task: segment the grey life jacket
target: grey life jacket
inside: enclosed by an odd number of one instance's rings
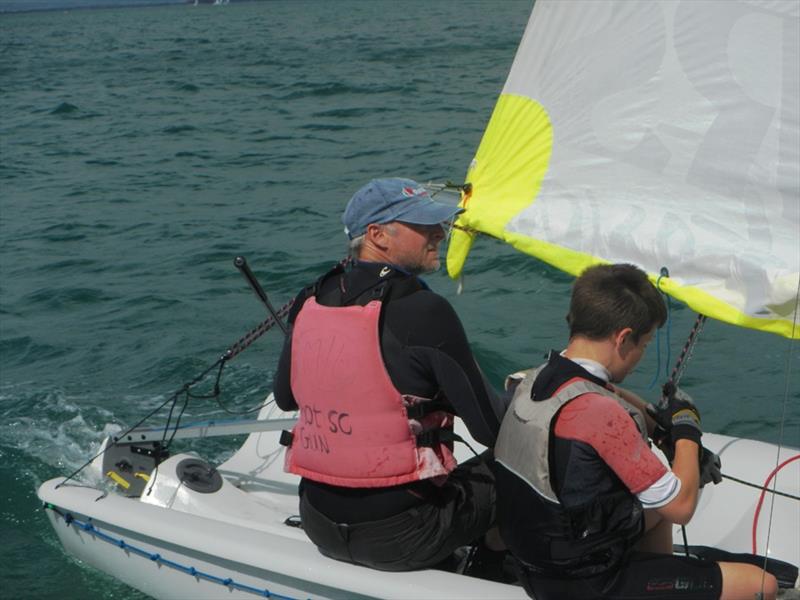
[[[600,494],[586,489],[586,500],[569,509],[560,502],[558,491],[553,486],[551,456],[554,420],[565,405],[577,397],[587,393],[599,394],[618,402],[634,420],[643,438],[647,439],[644,415],[641,411],[608,389],[585,379],[575,378],[560,387],[552,397],[535,401],[531,399],[532,384],[545,365],[525,372],[526,376],[517,388],[501,426],[494,452],[498,467],[498,517],[501,533],[515,556],[530,568],[556,576],[588,576],[601,573],[619,564],[635,541],[641,536],[643,525],[642,507],[637,498],[618,480],[611,484],[610,490]],[[517,493],[522,488],[524,493],[525,516],[502,515],[503,493]],[[508,478],[520,480],[527,485],[521,486]]]

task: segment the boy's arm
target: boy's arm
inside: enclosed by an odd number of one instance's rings
[[[650,404],[636,394],[630,391],[613,385],[615,393],[634,406],[640,409],[645,416],[647,431],[648,435],[652,437],[652,436],[657,424],[646,409],[646,407]]]

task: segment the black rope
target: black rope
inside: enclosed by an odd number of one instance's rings
[[[221,391],[219,385],[223,369],[227,362],[242,352],[274,326],[276,322],[273,317],[269,317],[230,346],[218,360],[189,382],[185,384],[166,400],[121,434],[112,437],[111,442],[102,450],[93,456],[56,486],[56,489],[70,481],[94,461],[112,447],[117,445],[117,441],[123,439],[166,406],[170,404],[169,413],[162,437],[163,450],[166,450],[173,441],[179,427],[181,419],[191,398],[200,399],[207,399],[216,398],[219,406],[228,412],[232,412],[224,408],[219,400]],[[190,390],[195,385],[205,379],[214,369],[218,369],[212,393],[205,395],[192,394]],[[288,313],[294,303],[294,299],[288,302],[277,311],[278,315],[282,317]],[[183,404],[177,415],[174,426],[171,425],[176,406],[182,396]],[[265,403],[254,409],[245,412],[253,412],[268,404]]]
[[[694,347],[706,321],[707,317],[701,313],[698,313],[697,317],[682,350],[668,380],[677,386],[682,376],[688,362],[691,357]]]
[[[255,341],[277,324],[274,318],[270,316],[257,326],[243,336],[227,350],[223,356],[226,360],[230,360],[239,354],[251,345]],[[294,299],[285,304],[276,311],[280,318],[286,317],[294,303]]]
[[[668,382],[672,383],[677,386],[690,359],[696,342],[706,320],[706,316],[699,312],[682,350],[670,375]],[[681,529],[685,554],[686,556],[690,555],[688,540],[686,530],[686,526],[682,524]],[[662,403],[666,405],[667,399],[663,396]]]
[[[791,499],[800,501],[800,496],[771,489],[768,487],[753,483],[722,473],[721,472],[722,477],[729,480],[763,491],[764,491]]]
[[[189,383],[184,385],[180,390],[176,392],[165,401],[146,415],[135,424],[123,433],[112,438],[112,443],[92,457],[68,476],[60,483],[55,487],[57,488],[71,480],[97,458],[105,453],[111,447],[115,446],[117,441],[125,437],[166,406],[171,403],[175,403],[180,393],[184,390],[205,378],[208,373],[219,365],[223,359],[221,358],[193,380]]]
[[[244,411],[233,411],[224,406],[220,399],[221,392],[220,383],[222,372],[227,363],[250,346],[258,339],[277,324],[285,331],[283,323],[274,317],[270,316],[231,345],[219,359],[191,381],[185,384],[164,402],[153,410],[122,434],[111,438],[111,443],[92,457],[58,484],[57,488],[71,480],[94,461],[112,447],[117,445],[117,441],[125,437],[170,403],[169,413],[162,437],[162,450],[166,450],[173,441],[179,427],[181,419],[188,405],[190,399],[210,399],[215,398],[220,408],[224,411],[231,414],[247,414],[257,411],[272,402],[265,402],[251,409]],[[218,367],[216,379],[211,393],[205,395],[191,394],[191,387],[204,380],[211,371]],[[295,302],[293,298],[273,313],[280,319],[286,318]],[[175,422],[175,426],[170,426],[177,403],[182,395],[184,400]],[[346,258],[338,263],[344,265],[349,264],[350,259]]]

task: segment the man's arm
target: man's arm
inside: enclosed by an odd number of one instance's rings
[[[304,288],[296,297],[288,316],[288,332],[285,337],[284,343],[273,382],[273,391],[276,403],[280,409],[288,412],[297,410],[298,406],[293,394],[291,387],[291,368],[292,336],[293,326],[296,319],[297,315],[301,309],[306,298],[306,291]]]
[[[500,421],[493,398],[497,394],[485,380],[473,356],[462,325],[452,306],[442,297],[430,291],[422,291],[389,302],[385,315],[385,324],[399,344],[407,358],[398,358],[385,338],[382,345],[387,368],[394,384],[402,392],[430,398],[441,390],[456,413],[464,422],[473,438],[480,443],[489,447],[493,446],[499,429]]]
[[[287,412],[297,410],[298,406],[291,389],[291,333],[286,336],[274,378],[273,387],[273,391],[276,403],[278,407]]]

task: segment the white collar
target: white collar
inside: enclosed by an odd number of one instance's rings
[[[600,363],[591,359],[583,358],[576,358],[566,357],[565,355],[566,349],[559,354],[563,357],[574,362],[582,367],[591,374],[601,379],[606,382],[610,382],[611,375],[607,368]]]

